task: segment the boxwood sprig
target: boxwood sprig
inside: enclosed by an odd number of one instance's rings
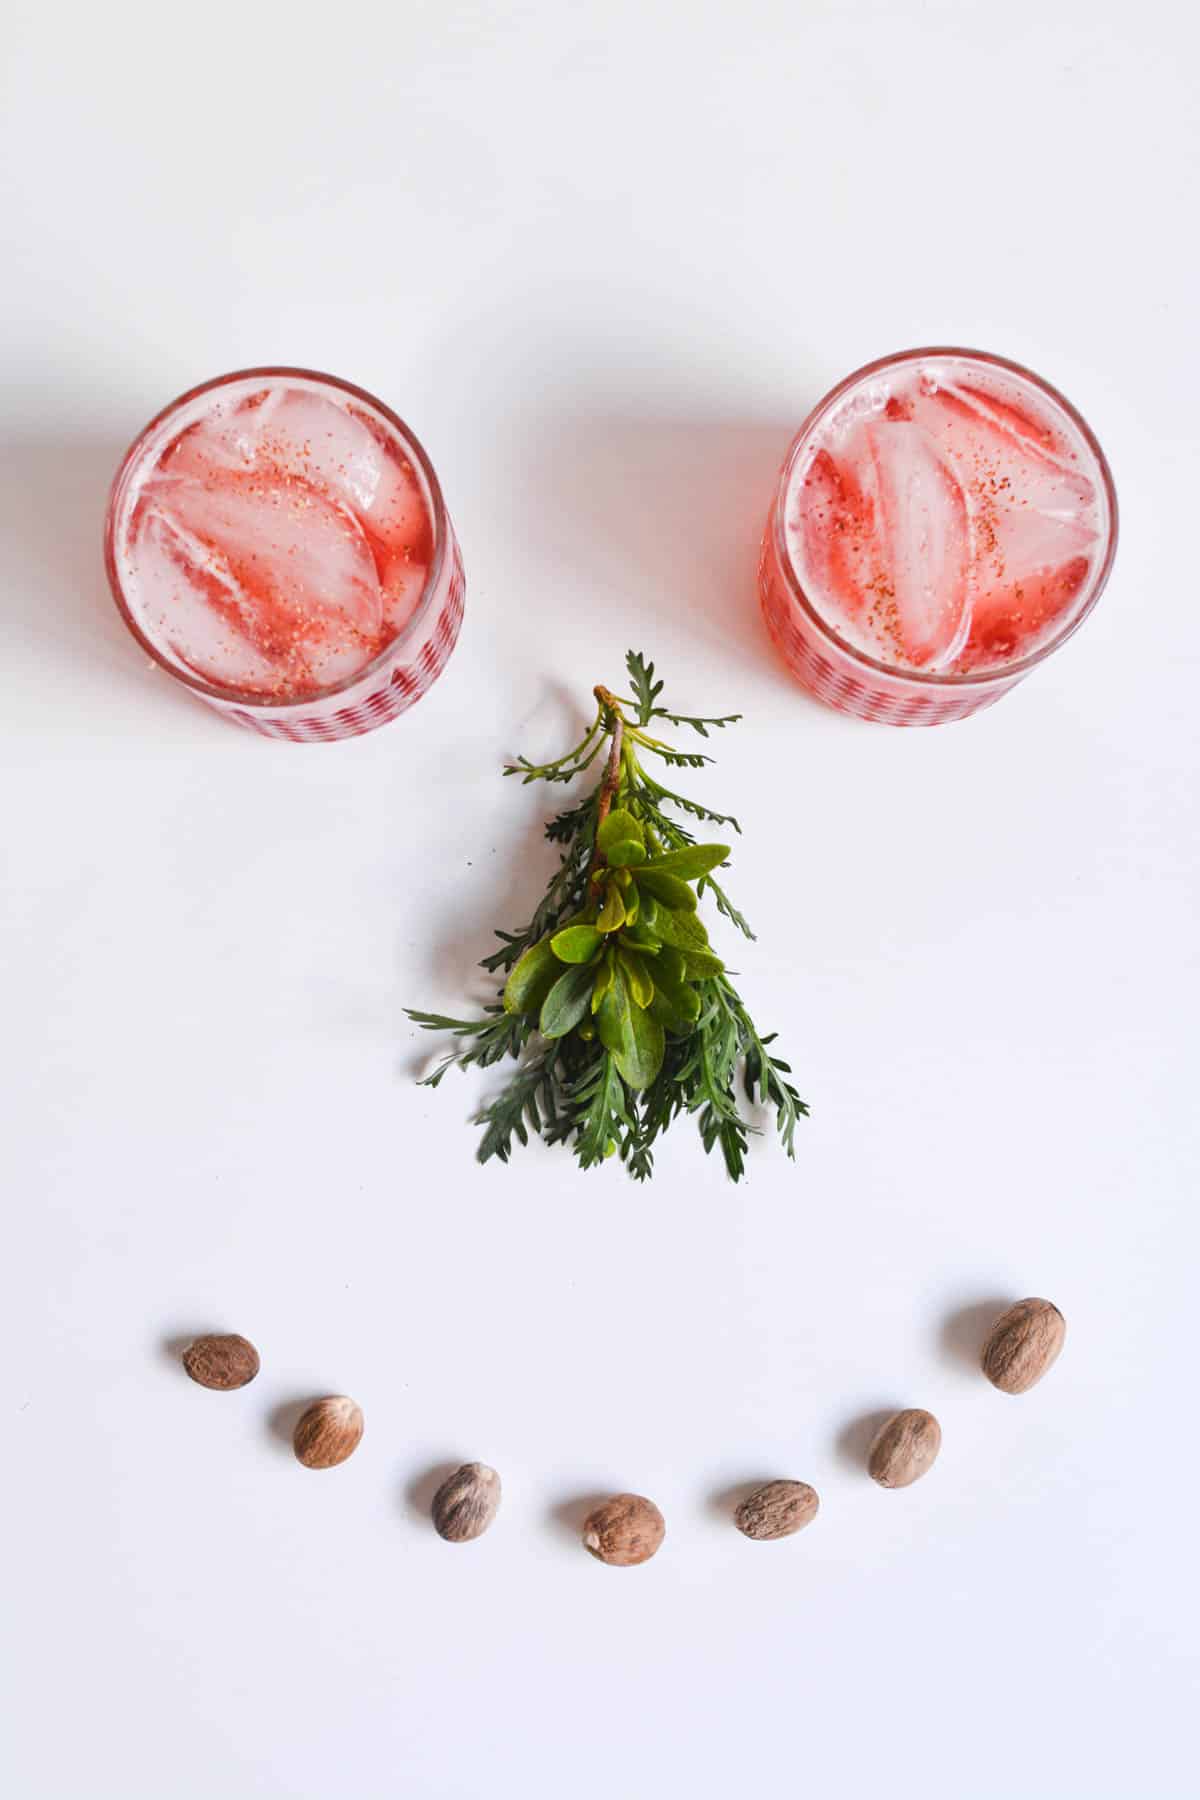
[[[773,1111],[784,1151],[794,1159],[796,1125],[808,1110],[790,1081],[791,1067],[772,1053],[773,1034],[760,1035],[699,917],[699,901],[710,892],[718,911],[748,939],[754,934],[714,876],[731,854],[725,842],[702,843],[675,815],[740,831],[738,821],[664,787],[644,766],[649,755],[671,766],[704,766],[710,757],[677,750],[656,735],[656,719],[703,735],[736,723],[741,715],[698,717],[671,712],[659,702],[664,684],[643,656],[630,652],[625,660],[633,696],[622,700],[598,685],[595,716],[581,740],[560,758],[540,765],[521,757],[504,770],[525,782],[569,782],[591,768],[607,744],[603,778],[589,795],[548,822],[545,836],[560,847],[560,864],[531,920],[521,931],[496,931],[500,944],[481,965],[507,977],[495,1003],[473,1021],[409,1011],[413,1023],[459,1040],[424,1083],[435,1088],[450,1067],[486,1067],[510,1057],[519,1064],[500,1093],[481,1109],[479,1159],[508,1161],[515,1140],[526,1145],[532,1132],[551,1143],[569,1143],[584,1170],[616,1155],[639,1181],[652,1175],[656,1142],[679,1116],[693,1115],[706,1152],[719,1147],[730,1178],[741,1178],[753,1122],[741,1105]]]

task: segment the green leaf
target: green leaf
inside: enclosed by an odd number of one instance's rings
[[[710,952],[697,949],[689,949],[686,956],[687,974],[689,979],[696,980],[718,976],[724,973],[724,964],[720,959]]]
[[[662,971],[664,979],[676,988],[686,981],[686,967],[685,958],[682,951],[673,945],[663,944],[660,951],[660,959],[656,967]]]
[[[710,875],[702,880],[696,888],[699,897],[710,891],[716,903],[718,911],[732,923],[748,940],[755,941],[755,935],[744,915],[734,906],[721,886]]]
[[[666,971],[658,970],[656,965],[655,991],[662,994],[674,1012],[682,1018],[689,1026],[697,1020],[701,1011],[701,1002],[699,994],[687,981],[674,978],[672,974]]]
[[[665,1039],[663,1025],[647,1011],[635,1007],[630,1016],[630,1045],[613,1052],[614,1059],[623,1078],[633,1090],[641,1090],[649,1087],[658,1075],[665,1053]]]
[[[590,968],[576,965],[565,969],[547,994],[541,1010],[539,1028],[545,1037],[553,1039],[563,1037],[584,1018],[588,1011],[594,976]]]
[[[596,922],[598,930],[603,933],[608,933],[617,929],[625,922],[626,910],[621,892],[615,882],[609,882],[607,886],[603,905]]]
[[[504,1010],[510,1014],[536,1013],[560,973],[560,966],[552,950],[549,940],[544,939],[527,950],[519,959],[509,975],[503,994]]]
[[[671,1005],[662,989],[656,989],[648,1009],[649,1015],[667,1030],[679,1036],[685,1036],[690,1032],[693,1022]]]
[[[655,928],[662,942],[685,952],[705,949],[708,941],[707,932],[703,922],[694,914],[659,908]]]
[[[685,880],[695,880],[705,875],[728,859],[731,852],[729,846],[717,844],[695,844],[685,846],[656,857],[646,864],[646,869],[669,873]]]
[[[590,1005],[593,1014],[597,1013],[603,1000],[613,983],[615,972],[615,956],[611,949],[602,959],[595,976]]]
[[[570,964],[584,964],[592,961],[603,942],[601,932],[591,925],[579,924],[567,927],[555,934],[551,941],[552,952],[559,961]]]
[[[626,983],[621,971],[614,969],[614,978],[603,997],[596,1015],[597,1027],[602,1045],[614,1056],[633,1044],[630,1021],[632,1009]]]
[[[610,1054],[604,1053],[567,1090],[568,1103],[577,1132],[576,1145],[580,1166],[586,1169],[605,1159],[608,1145],[632,1124],[627,1110],[625,1090],[615,1063]]]
[[[654,981],[641,959],[622,946],[617,952],[619,963],[628,983],[631,998],[636,1006],[643,1009],[648,1006],[654,992]]]
[[[623,869],[644,863],[646,859],[646,851],[643,843],[632,839],[617,841],[605,853],[606,859],[610,867]]]
[[[658,1074],[666,1050],[663,1025],[647,1011],[632,1005],[624,972],[620,970],[600,1009],[597,1022],[602,1043],[612,1056],[622,1077],[632,1089],[639,1090],[649,1086]]]
[[[627,924],[622,936],[622,941],[628,948],[636,950],[639,954],[657,956],[660,952],[662,947],[658,939],[651,934],[639,916],[637,924],[632,924],[627,911]]]
[[[686,882],[670,873],[660,871],[656,864],[651,863],[635,869],[635,880],[642,893],[648,893],[663,906],[679,910],[695,911],[697,904],[696,895]]]
[[[622,843],[633,842],[644,847],[644,830],[640,822],[627,809],[619,808],[609,813],[596,833],[596,847],[612,862],[610,852],[613,847]]]
[[[663,680],[654,681],[655,670],[653,662],[648,663],[641,653],[629,650],[626,657],[626,665],[635,697],[639,715],[638,723],[644,727],[653,715],[655,703],[663,688]]]

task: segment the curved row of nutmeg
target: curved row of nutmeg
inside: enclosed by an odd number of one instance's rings
[[[1002,1392],[1021,1395],[1038,1383],[1056,1361],[1065,1341],[1066,1324],[1059,1309],[1044,1299],[1028,1297],[1008,1309],[994,1322],[980,1357],[983,1374]],[[653,1557],[665,1539],[666,1525],[660,1509],[645,1496],[622,1492],[592,1509],[582,1527],[582,1546],[608,1566],[637,1566]],[[939,1421],[925,1409],[908,1408],[890,1417],[874,1436],[868,1452],[867,1471],[876,1484],[888,1489],[907,1487],[930,1470],[942,1446]],[[448,1542],[473,1542],[489,1528],[499,1509],[502,1483],[496,1471],[481,1462],[463,1464],[437,1489],[430,1511],[437,1533]],[[360,1443],[365,1425],[361,1408],[347,1396],[326,1396],[306,1407],[295,1427],[292,1446],[299,1463],[310,1469],[330,1469],[346,1461]],[[775,1480],[762,1485],[740,1503],[733,1518],[738,1529],[753,1541],[776,1541],[793,1535],[812,1522],[820,1508],[818,1494],[808,1483],[795,1480]],[[258,1374],[261,1361],[253,1344],[237,1334],[198,1337],[182,1357],[187,1374],[200,1385],[219,1392],[242,1388]]]

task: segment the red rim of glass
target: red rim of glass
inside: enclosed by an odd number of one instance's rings
[[[830,390],[806,418],[792,444],[785,461],[777,493],[772,532],[776,559],[791,595],[821,636],[860,666],[892,679],[926,688],[947,688],[981,686],[1023,675],[1059,648],[1080,626],[1096,605],[1108,580],[1116,550],[1118,534],[1118,509],[1115,489],[1108,462],[1093,431],[1077,409],[1057,389],[1023,365],[992,353],[955,346],[925,346],[886,355],[856,369]],[[863,379],[898,365],[933,357],[963,358],[1007,371],[1032,385],[1061,408],[1077,429],[1096,461],[1107,502],[1109,519],[1106,549],[1086,602],[1057,636],[1027,657],[994,669],[953,674],[906,669],[872,658],[847,641],[822,618],[804,592],[787,550],[784,516],[795,464],[818,427],[840,399]]]
[[[401,418],[369,391],[328,373],[294,366],[272,365],[235,370],[192,387],[160,410],[136,437],[121,462],[111,486],[105,528],[105,565],[112,595],[128,629],[147,654],[171,676],[196,693],[249,710],[274,711],[304,709],[355,688],[395,660],[409,642],[416,637],[431,608],[445,561],[448,530],[444,500],[436,474],[420,441]],[[363,668],[306,700],[273,700],[245,691],[208,682],[171,662],[146,635],[126,601],[117,566],[115,546],[116,523],[125,488],[151,434],[173,414],[206,393],[240,381],[290,378],[317,382],[365,402],[395,429],[421,470],[429,495],[433,535],[433,552],[420,600],[402,630]]]

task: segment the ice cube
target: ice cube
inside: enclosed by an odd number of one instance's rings
[[[1039,418],[1012,398],[1005,400],[972,382],[962,379],[945,383],[947,390],[967,405],[982,413],[1027,446],[1057,457],[1061,449],[1058,437],[1047,420]]]
[[[324,615],[371,636],[379,632],[382,608],[374,562],[357,521],[347,509],[325,498],[300,478],[229,470],[218,479],[203,482],[180,478],[146,490],[159,511],[225,560],[243,593],[269,595],[281,628],[290,633],[310,615]]]
[[[201,593],[226,627],[234,629],[260,655],[307,687],[333,684],[363,665],[380,645],[384,606],[373,555],[353,515],[299,478],[254,470],[223,470],[202,480],[182,475],[159,476],[147,486],[146,504],[163,528],[170,528],[178,541],[170,548],[178,566],[192,570],[192,596]]]
[[[421,569],[418,593],[432,554],[432,533],[423,488],[415,469],[374,418],[354,403],[341,404],[301,388],[252,395],[233,408],[221,408],[191,427],[168,447],[158,470],[163,477],[188,477],[208,484],[231,474],[252,472],[281,483],[295,477],[354,516],[375,557],[379,580],[391,597],[389,612],[409,614],[414,567]]]
[[[395,636],[408,622],[420,601],[428,571],[427,563],[403,554],[385,556],[380,567],[380,578],[384,624],[389,637]]]
[[[1087,552],[1096,541],[1097,532],[1078,518],[1063,518],[1030,508],[1000,506],[979,508],[974,496],[970,496],[981,581],[1007,580],[1010,584],[1030,581],[1041,572],[1058,568]]]
[[[378,505],[388,457],[384,446],[360,417],[320,395],[297,389],[284,394],[258,444],[260,454],[303,475],[306,479],[362,516]]]
[[[872,515],[870,507],[847,461],[835,459],[826,449],[816,451],[799,487],[796,525],[803,540],[805,563],[810,577],[820,591],[815,597],[851,620],[861,613],[866,602],[866,583],[870,573],[864,562],[874,544]]]
[[[1078,556],[1026,579],[1004,583],[976,595],[973,602],[969,635],[954,665],[955,672],[973,672],[1005,665],[1031,654],[1068,618],[1091,570],[1088,557]]]
[[[932,429],[937,430],[931,415],[940,410],[942,430],[937,434],[958,465],[964,486],[995,484],[1002,504],[1036,510],[1062,518],[1075,517],[1095,504],[1095,486],[1073,463],[1068,452],[1059,449],[1054,434],[1014,406],[1004,404],[965,384],[944,382],[926,417]]]
[[[939,668],[951,661],[963,644],[969,623],[967,578],[969,557],[967,509],[961,486],[925,430],[914,422],[880,420],[865,427],[874,479],[881,566],[872,607],[877,626],[903,659],[915,667]]]
[[[143,626],[154,640],[164,644],[178,660],[206,680],[263,694],[271,693],[280,681],[279,662],[260,651],[242,629],[241,620],[249,610],[229,571],[157,511],[147,508],[141,516],[136,544],[137,594],[142,597]]]

